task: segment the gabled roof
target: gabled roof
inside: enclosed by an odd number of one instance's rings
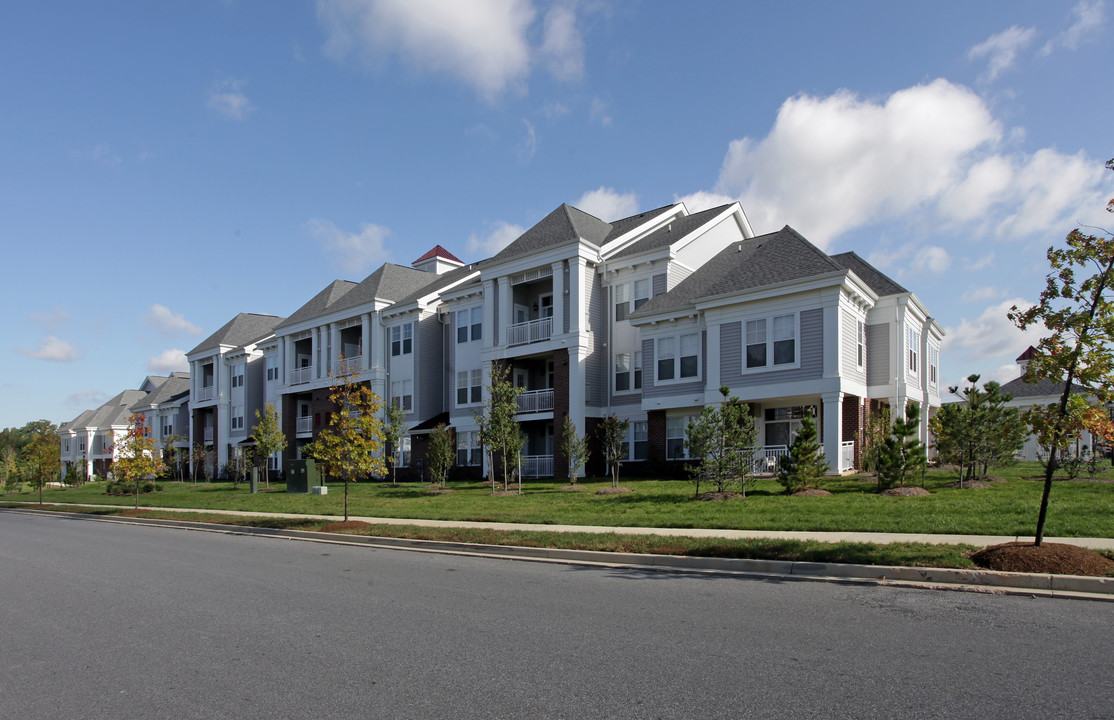
[[[500,262],[523,254],[580,240],[584,240],[597,247],[602,246],[612,231],[612,225],[567,204],[562,204],[493,257],[492,262]]]
[[[1015,362],[1029,361],[1036,355],[1037,351],[1033,346],[1029,346],[1023,353],[1016,358]]]
[[[860,257],[854,251],[834,255],[830,257],[842,266],[852,271],[861,279],[880,297],[888,295],[903,294],[909,291],[875,268]]]
[[[455,256],[438,243],[437,245],[413,262],[412,265],[416,264],[435,257],[443,258],[463,264],[461,260]]]
[[[671,204],[611,222],[611,231],[604,242],[609,242],[619,237],[637,227],[650,221],[657,216],[663,215],[677,208],[677,204]]]
[[[131,414],[130,407],[145,398],[149,394],[139,390],[125,390],[109,400],[97,409],[88,417],[83,420],[81,427],[107,428],[112,425],[125,425]]]
[[[1049,396],[1060,396],[1064,388],[1064,383],[1041,378],[1034,383],[1026,382],[1022,376],[1002,385],[1001,391],[1013,395],[1015,399]],[[1082,392],[1081,388],[1073,385],[1072,392]]]
[[[632,318],[693,306],[700,299],[725,294],[752,290],[771,285],[846,270],[788,226],[779,231],[734,242],[703,265],[668,292],[653,298],[632,314]]]
[[[256,342],[272,334],[277,325],[284,319],[280,317],[248,313],[240,313],[186,354],[191,355],[216,348],[222,345],[240,347]]]
[[[390,306],[390,308],[399,307],[412,303],[424,296],[452,286],[460,282],[469,275],[478,272],[476,266],[463,266],[432,277],[432,281],[416,289],[408,295],[400,299]]]
[[[275,326],[274,330],[277,331],[323,314],[333,308],[343,297],[357,286],[355,282],[337,279],[328,285],[287,318]]]
[[[656,231],[621,250],[611,257],[618,258],[638,254],[662,248],[680,240],[688,234],[724,211],[731,204],[728,204],[672,220],[667,226]]]
[[[145,408],[155,404],[161,404],[178,400],[184,396],[188,396],[190,389],[190,381],[188,377],[184,378],[172,376],[168,378],[163,378],[164,382],[160,384],[158,388],[131,406],[130,410],[135,411],[139,408]]]
[[[81,413],[75,418],[69,422],[64,424],[59,427],[58,432],[68,431],[72,429],[84,428],[88,426],[87,421],[96,411],[92,409],[87,409]]]
[[[328,308],[329,312],[347,309],[379,299],[393,302],[397,301],[415,291],[437,281],[441,277],[433,273],[390,263],[385,263],[350,291],[335,306]]]

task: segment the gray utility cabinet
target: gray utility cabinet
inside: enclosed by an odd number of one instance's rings
[[[320,472],[317,468],[314,459],[303,459],[290,461],[287,474],[286,491],[290,493],[308,493],[310,488],[322,485]]]

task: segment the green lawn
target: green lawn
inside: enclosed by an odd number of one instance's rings
[[[524,496],[490,496],[490,487],[482,484],[452,485],[454,494],[427,496],[424,487],[387,488],[375,483],[360,483],[350,486],[350,513],[355,516],[585,525],[683,527],[786,530],[907,532],[915,533],[1007,535],[1033,534],[1041,490],[1040,467],[1032,462],[992,471],[1008,480],[980,490],[946,488],[955,475],[934,470],[927,475],[928,497],[889,498],[874,494],[874,482],[850,478],[825,480],[822,487],[834,493],[831,497],[797,498],[782,496],[780,484],[765,478],[750,483],[746,499],[723,502],[694,502],[691,482],[623,478],[622,483],[635,492],[622,495],[598,496],[591,492],[610,484],[597,478],[587,484],[588,491],[566,492],[558,489],[564,482],[541,481],[524,483]],[[192,484],[165,483],[163,492],[140,496],[142,506],[343,515],[343,486],[331,486],[327,496],[289,495],[277,489],[250,495],[245,484],[234,490],[230,483]],[[1047,536],[1114,537],[1114,483],[1065,481],[1054,484],[1047,530]],[[69,502],[132,505],[133,498],[106,496],[101,483],[77,489],[44,491],[44,502]],[[2,496],[8,500],[37,500],[37,493]],[[1108,465],[1102,478],[1114,479]]]

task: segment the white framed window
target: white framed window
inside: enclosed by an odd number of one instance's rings
[[[482,399],[482,370],[478,369],[473,369],[469,371],[458,371],[457,376],[456,395],[457,405],[464,405],[479,404]]]
[[[482,307],[473,307],[470,312],[471,317],[470,334],[470,339],[474,342],[482,339],[482,318],[483,312]]]
[[[631,354],[621,353],[615,356],[615,375],[614,388],[616,392],[623,392],[631,390]]]
[[[796,313],[749,320],[745,324],[745,337],[744,372],[772,368],[797,366],[798,362],[797,324],[798,318]]]
[[[457,311],[455,315],[456,324],[457,344],[466,343],[470,341],[478,341],[482,339],[482,307],[473,307],[473,308]]]
[[[163,424],[162,429],[162,437],[168,437],[173,434],[173,425],[172,421],[168,420]]]
[[[399,446],[395,453],[396,459],[396,466],[401,467],[409,467],[411,463],[411,447],[412,449],[411,437],[407,436],[399,439]]]
[[[636,421],[631,423],[633,442],[633,460],[638,461],[646,460],[648,457],[648,421]]]
[[[907,339],[907,368],[910,374],[917,375],[919,372],[919,355],[920,333],[912,327],[908,327],[906,335]]]
[[[79,442],[79,451],[81,452],[85,452],[86,448],[86,442],[83,438]]]
[[[392,401],[396,406],[400,407],[405,411],[410,411],[413,409],[412,386],[413,388],[412,380],[404,380],[400,381],[395,381],[391,383]]]
[[[657,339],[657,371],[656,382],[686,381],[700,378],[700,356],[701,350],[699,333],[695,332],[675,336],[665,337]]]
[[[391,328],[391,355],[396,356],[408,354],[412,353],[413,323],[406,323],[399,326],[395,326]]]
[[[670,460],[689,459],[686,441],[688,423],[696,418],[689,416],[676,416],[666,418],[666,458]]]
[[[864,323],[861,321],[857,321],[857,367],[861,369],[865,367],[865,332]]]
[[[939,349],[933,346],[929,346],[929,381],[935,387],[938,383]]]
[[[268,466],[269,470],[275,471],[279,471],[280,453],[276,452],[268,456]]]
[[[629,285],[625,284],[619,284],[614,287],[615,317],[616,321],[626,320],[629,313]]]
[[[70,449],[70,444],[69,439],[64,439],[63,442],[63,452],[68,453],[69,453]]]
[[[634,363],[634,383],[633,387],[637,390],[642,388],[642,351],[636,351],[633,353]]]
[[[244,428],[244,411],[243,406],[237,406],[233,405],[231,408],[231,429],[235,430]]]
[[[478,431],[465,431],[457,434],[457,466],[477,466],[482,464],[482,450]]]
[[[817,417],[815,406],[791,406],[793,407],[769,408],[764,411],[765,446],[791,446],[795,440],[800,429],[803,418],[807,416]]]
[[[666,337],[657,339],[657,372],[656,381],[659,383],[667,381],[673,381],[676,377],[676,346],[677,342],[675,337]]]
[[[231,387],[235,388],[244,386],[244,364],[240,363],[232,366]]]
[[[634,309],[637,310],[649,300],[651,287],[649,279],[634,280],[633,287],[633,295]]]

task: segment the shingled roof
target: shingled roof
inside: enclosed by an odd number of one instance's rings
[[[730,205],[728,204],[682,217],[672,221],[665,227],[658,230],[630,245],[614,255],[614,259],[642,253],[666,247],[679,240],[717,215],[721,214]]]
[[[424,296],[451,286],[461,281],[470,274],[477,272],[477,268],[473,265],[453,269],[439,275],[434,275],[431,281],[425,285],[418,288],[395,302],[391,307],[406,305],[415,301]]]
[[[173,376],[165,378],[158,388],[139,401],[133,404],[130,409],[134,412],[138,409],[179,400],[188,395],[190,390],[190,380],[188,375],[185,377]]]
[[[191,355],[216,348],[222,345],[238,347],[257,342],[272,334],[279,323],[284,320],[281,317],[248,313],[240,313],[186,354]]]
[[[612,225],[567,204],[562,204],[493,257],[492,262],[500,262],[527,253],[576,241],[581,239],[597,247],[602,246],[612,232]]]
[[[437,245],[413,262],[412,265],[419,263],[432,258],[438,257],[461,263],[462,261],[438,243]]]
[[[377,299],[395,302],[417,290],[436,282],[440,276],[436,274],[390,263],[385,263],[350,291],[334,306],[327,309],[331,312],[348,309]]]
[[[1001,391],[1012,395],[1016,398],[1021,398],[1051,396],[1060,396],[1064,387],[1063,383],[1042,378],[1033,383],[1027,382],[1022,376],[1002,385]],[[1072,393],[1083,391],[1080,387],[1073,385]]]
[[[854,251],[831,255],[832,260],[852,271],[861,279],[880,297],[890,295],[908,293],[906,289],[878,270],[861,258]]]
[[[846,270],[787,225],[779,231],[734,242],[686,278],[669,292],[656,296],[630,316],[636,318],[661,312],[691,307],[699,299],[736,292],[743,292],[779,283]]]

